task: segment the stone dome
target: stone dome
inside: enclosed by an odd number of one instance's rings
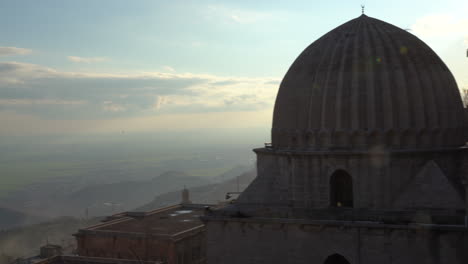
[[[272,136],[272,147],[279,149],[357,150],[380,146],[387,149],[415,149],[452,147],[464,145],[464,111],[459,91],[453,76],[448,68],[431,48],[415,36],[391,24],[363,15],[336,28],[315,41],[302,52],[289,69],[280,86],[274,109]]]

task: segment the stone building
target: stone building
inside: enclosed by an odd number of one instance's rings
[[[206,263],[205,232],[204,224],[199,217],[204,214],[206,205],[194,204],[190,202],[188,190],[182,190],[183,204],[166,207],[148,212],[128,212],[117,214],[107,218],[103,223],[79,230],[75,236],[77,240],[77,253],[79,257],[98,259],[95,261],[108,261],[115,260],[121,262],[133,260],[143,262],[148,262],[174,264],[199,264]],[[72,259],[77,261],[82,259]]]
[[[124,259],[106,258],[87,257],[77,256],[73,256],[69,255],[69,256],[60,255],[49,258],[33,263],[34,264],[166,264],[168,263],[157,261],[144,261],[135,259],[133,260]]]
[[[272,143],[253,151],[257,154],[257,177],[240,196],[235,204],[213,211],[203,217],[206,227],[208,264],[261,263],[294,263],[357,264],[468,263],[468,231],[466,223],[468,166],[466,142],[466,123],[460,94],[453,76],[441,59],[422,41],[408,32],[383,21],[363,15],[334,29],[314,42],[302,52],[287,72],[279,88],[273,115]]]

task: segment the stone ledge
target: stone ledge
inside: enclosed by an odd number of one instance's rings
[[[292,219],[288,218],[263,218],[259,217],[245,218],[239,218],[224,216],[204,216],[200,219],[205,222],[231,222],[246,223],[292,225],[312,225],[322,227],[326,226],[341,227],[371,228],[386,229],[418,230],[436,230],[447,231],[468,232],[468,227],[463,225],[444,225],[434,224],[412,223],[406,225],[396,224],[387,224],[382,222],[362,221],[349,221],[327,220]]]
[[[362,156],[389,155],[410,154],[414,154],[416,153],[427,154],[453,152],[468,152],[468,146],[461,146],[463,147],[441,148],[413,149],[401,149],[397,150],[393,149],[375,150],[363,150],[337,149],[324,150],[304,149],[288,149],[284,148],[280,149],[274,147],[260,148],[256,148],[252,150],[256,153],[283,155],[318,155],[316,156],[325,155],[358,155]]]

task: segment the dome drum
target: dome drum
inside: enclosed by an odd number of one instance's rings
[[[413,129],[397,130],[391,130],[383,131],[379,130],[369,131],[358,130],[354,131],[339,131],[317,130],[303,132],[298,130],[291,131],[283,130],[272,130],[273,148],[282,149],[320,150],[347,149],[365,150],[379,146],[389,150],[410,149],[442,148],[451,147],[458,147],[460,142],[463,138],[463,129],[448,129],[442,130],[438,129],[428,130],[417,130]]]

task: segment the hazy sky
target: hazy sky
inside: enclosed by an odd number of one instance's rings
[[[366,3],[366,14],[406,29],[423,40],[437,52],[453,72],[460,88],[468,88],[468,60],[466,53],[468,42],[468,1],[403,1],[399,0],[389,1],[271,1],[227,1],[85,0],[46,0],[14,1],[0,0],[0,124],[0,134],[75,133],[104,133],[126,131],[188,130],[192,129],[270,127],[272,110],[279,83],[290,65],[303,49],[319,37],[339,25],[360,15],[362,2]]]

